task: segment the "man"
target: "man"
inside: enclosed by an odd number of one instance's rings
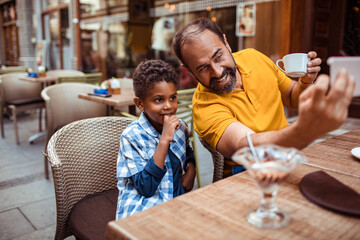
[[[254,49],[248,49],[232,54],[230,47],[224,35],[214,22],[208,19],[200,19],[194,21],[178,31],[173,41],[173,48],[181,62],[194,76],[199,83],[193,99],[193,109],[195,128],[201,138],[229,159],[236,150],[248,145],[245,133],[250,132],[254,145],[271,143],[287,147],[303,148],[320,136],[339,127],[346,119],[354,88],[355,82],[343,71],[339,73],[333,86],[329,90],[329,77],[325,75],[318,76],[316,84],[313,84],[320,70],[321,59],[317,58],[317,53],[312,51],[307,54],[311,60],[308,64],[307,74],[298,81],[292,80],[282,73],[270,59]],[[298,120],[289,126],[284,114],[283,105],[290,108],[298,108]],[[230,160],[225,160],[224,177],[240,171]]]

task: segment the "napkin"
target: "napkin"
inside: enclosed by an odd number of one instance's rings
[[[360,194],[355,191],[349,187],[339,181],[333,177],[322,171],[317,171],[306,175],[303,177],[300,183],[300,190],[303,195],[310,201],[324,208],[344,214],[347,214],[355,216],[360,217]]]

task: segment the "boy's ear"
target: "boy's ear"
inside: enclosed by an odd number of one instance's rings
[[[135,97],[134,100],[135,105],[139,108],[139,110],[143,111],[144,109],[143,104],[140,98],[139,97]]]

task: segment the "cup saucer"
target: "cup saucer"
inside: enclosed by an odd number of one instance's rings
[[[357,148],[353,148],[351,151],[352,155],[357,158],[360,159],[360,147],[355,147]]]
[[[285,74],[288,76],[294,78],[299,78],[306,75],[306,72],[297,71],[295,72],[289,72]]]

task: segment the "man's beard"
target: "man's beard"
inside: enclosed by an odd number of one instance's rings
[[[234,68],[225,68],[223,72],[221,76],[222,77],[216,78],[215,77],[210,79],[210,83],[208,87],[219,94],[224,94],[232,92],[235,88],[236,84],[236,67]],[[229,75],[228,77],[230,78],[228,83],[226,85],[222,86],[218,86],[217,81],[227,75],[228,75]]]

